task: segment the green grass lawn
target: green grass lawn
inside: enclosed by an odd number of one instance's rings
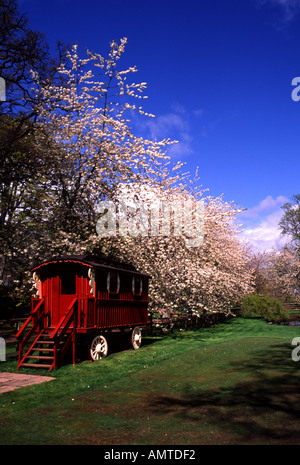
[[[67,365],[49,374],[57,379],[48,383],[23,388],[0,395],[0,444],[20,444],[161,445],[239,444],[300,444],[300,362],[294,362],[290,356],[294,348],[291,344],[293,337],[300,337],[300,327],[275,326],[260,320],[246,320],[239,318],[215,327],[145,338],[143,346],[138,351],[126,350],[114,353],[104,360]],[[0,363],[0,371],[15,371],[16,361]],[[37,373],[32,370],[21,372]]]

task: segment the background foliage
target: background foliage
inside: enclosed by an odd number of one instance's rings
[[[28,301],[31,291],[30,268],[40,261],[57,255],[104,252],[134,264],[139,270],[151,274],[150,303],[152,309],[163,308],[170,312],[180,313],[186,309],[194,312],[211,311],[223,311],[229,313],[232,306],[240,303],[244,295],[255,291],[283,299],[298,296],[294,291],[299,289],[299,254],[298,243],[294,241],[288,249],[271,254],[255,255],[239,238],[239,228],[235,226],[239,208],[218,198],[207,196],[197,177],[185,172],[182,163],[172,164],[167,151],[174,140],[150,141],[136,135],[131,127],[132,118],[154,118],[144,110],[146,82],[139,83],[134,79],[137,69],[133,66],[123,69],[121,64],[126,45],[126,38],[111,42],[106,55],[91,51],[82,52],[78,46],[58,44],[57,56],[49,56],[48,46],[42,34],[31,30],[27,18],[19,13],[16,0],[0,0],[0,75],[5,79],[7,87],[7,100],[0,102],[0,255],[1,296],[8,296],[15,303]],[[134,186],[135,194],[143,201],[145,188],[160,200],[175,198],[178,203],[188,198],[204,204],[205,231],[203,245],[196,247],[187,247],[183,237],[173,235],[153,237],[134,235],[99,237],[96,232],[96,223],[99,218],[98,205],[103,200],[115,201],[120,184]],[[289,222],[300,209],[297,203],[285,207],[284,233],[290,233]]]

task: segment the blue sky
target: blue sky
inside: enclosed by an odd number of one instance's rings
[[[156,118],[138,129],[148,136],[180,140],[171,152],[172,159],[184,161],[188,170],[194,172],[198,165],[201,184],[214,196],[224,195],[224,199],[248,209],[239,218],[245,229],[245,235],[260,251],[280,244],[278,225],[281,213],[280,205],[299,192],[300,103],[292,100],[292,78],[300,76],[300,0],[150,0],[81,1],[75,0],[19,0],[20,10],[28,14],[32,29],[44,32],[52,48],[58,40],[68,43],[78,43],[82,50],[86,48],[105,55],[112,40],[127,36],[128,42],[122,63],[124,67],[136,65],[139,71],[135,76],[137,82],[148,82],[146,94],[150,97],[143,106],[146,112],[155,114]]]

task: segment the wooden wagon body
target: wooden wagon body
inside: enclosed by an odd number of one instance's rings
[[[89,342],[91,358],[95,360],[106,355],[108,349],[107,334],[118,331],[130,331],[131,343],[134,349],[139,348],[141,341],[141,330],[148,322],[148,288],[149,276],[138,272],[133,266],[90,255],[60,257],[41,263],[32,270],[36,288],[37,296],[32,298],[32,309],[31,314],[17,334],[19,345],[19,360],[18,367],[23,366],[46,367],[50,369],[58,367],[71,346],[73,353],[73,363],[75,363],[77,341],[85,340]]]

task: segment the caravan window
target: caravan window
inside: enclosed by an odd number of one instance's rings
[[[137,276],[132,278],[132,291],[134,295],[139,296],[142,294],[142,278]]]
[[[112,294],[118,294],[120,289],[120,278],[119,273],[118,273],[115,271],[110,271],[107,276],[107,291]]]

